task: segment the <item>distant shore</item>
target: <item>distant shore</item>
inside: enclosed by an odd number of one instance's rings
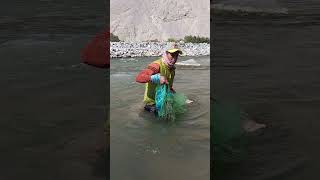
[[[172,43],[170,42],[111,42],[110,45],[110,57],[113,58],[134,57],[160,56],[166,49],[172,48]],[[182,50],[183,53],[182,56],[203,56],[210,55],[210,44],[204,43],[177,43],[178,47]]]

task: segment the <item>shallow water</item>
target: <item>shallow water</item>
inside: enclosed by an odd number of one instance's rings
[[[176,75],[174,85],[175,90],[184,94],[190,99],[194,101],[188,108],[188,111],[171,124],[157,120],[153,114],[143,111],[143,104],[144,84],[135,83],[135,76],[151,62],[156,59],[152,58],[134,58],[112,59],[111,64],[110,83],[111,81],[111,106],[110,111],[111,123],[111,140],[110,144],[111,148],[111,179],[151,179],[155,180],[160,179],[204,179],[209,179],[210,142],[209,101],[209,57],[182,57],[179,61],[187,60],[191,58],[202,65],[199,67],[177,66]]]

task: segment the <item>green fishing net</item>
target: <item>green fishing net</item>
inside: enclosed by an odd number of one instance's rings
[[[165,84],[161,85],[158,85],[156,89],[156,93],[155,98],[156,103],[157,115],[159,119],[164,119],[172,122],[176,120],[177,116],[186,112],[186,97],[184,94],[180,93],[172,93],[170,90],[169,86]]]
[[[245,149],[247,141],[242,127],[242,113],[240,109],[237,105],[230,103],[224,103],[219,101],[215,99],[211,104],[211,124],[210,122],[211,128],[211,142],[213,153],[213,159],[214,163],[233,163],[241,161],[245,157],[246,153]]]

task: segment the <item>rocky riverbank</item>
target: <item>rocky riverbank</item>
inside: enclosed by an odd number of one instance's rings
[[[168,42],[111,42],[110,45],[110,54],[111,58],[126,57],[134,57],[155,56],[159,56],[166,50],[172,48],[172,43]],[[204,43],[177,43],[178,46],[183,52],[182,56],[203,56],[210,55],[210,44]]]

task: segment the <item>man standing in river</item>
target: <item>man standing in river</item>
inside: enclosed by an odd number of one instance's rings
[[[182,51],[178,48],[176,44],[174,44],[173,48],[166,50],[163,54],[161,58],[149,64],[146,69],[142,70],[136,77],[136,81],[140,83],[146,83],[144,97],[144,102],[145,104],[144,109],[147,111],[151,112],[155,112],[156,111],[155,100],[155,90],[157,85],[160,84],[168,84],[170,88],[171,92],[175,93],[174,89],[173,88],[173,84],[175,73],[175,68],[176,70],[175,64],[177,61],[180,54],[182,54]]]

